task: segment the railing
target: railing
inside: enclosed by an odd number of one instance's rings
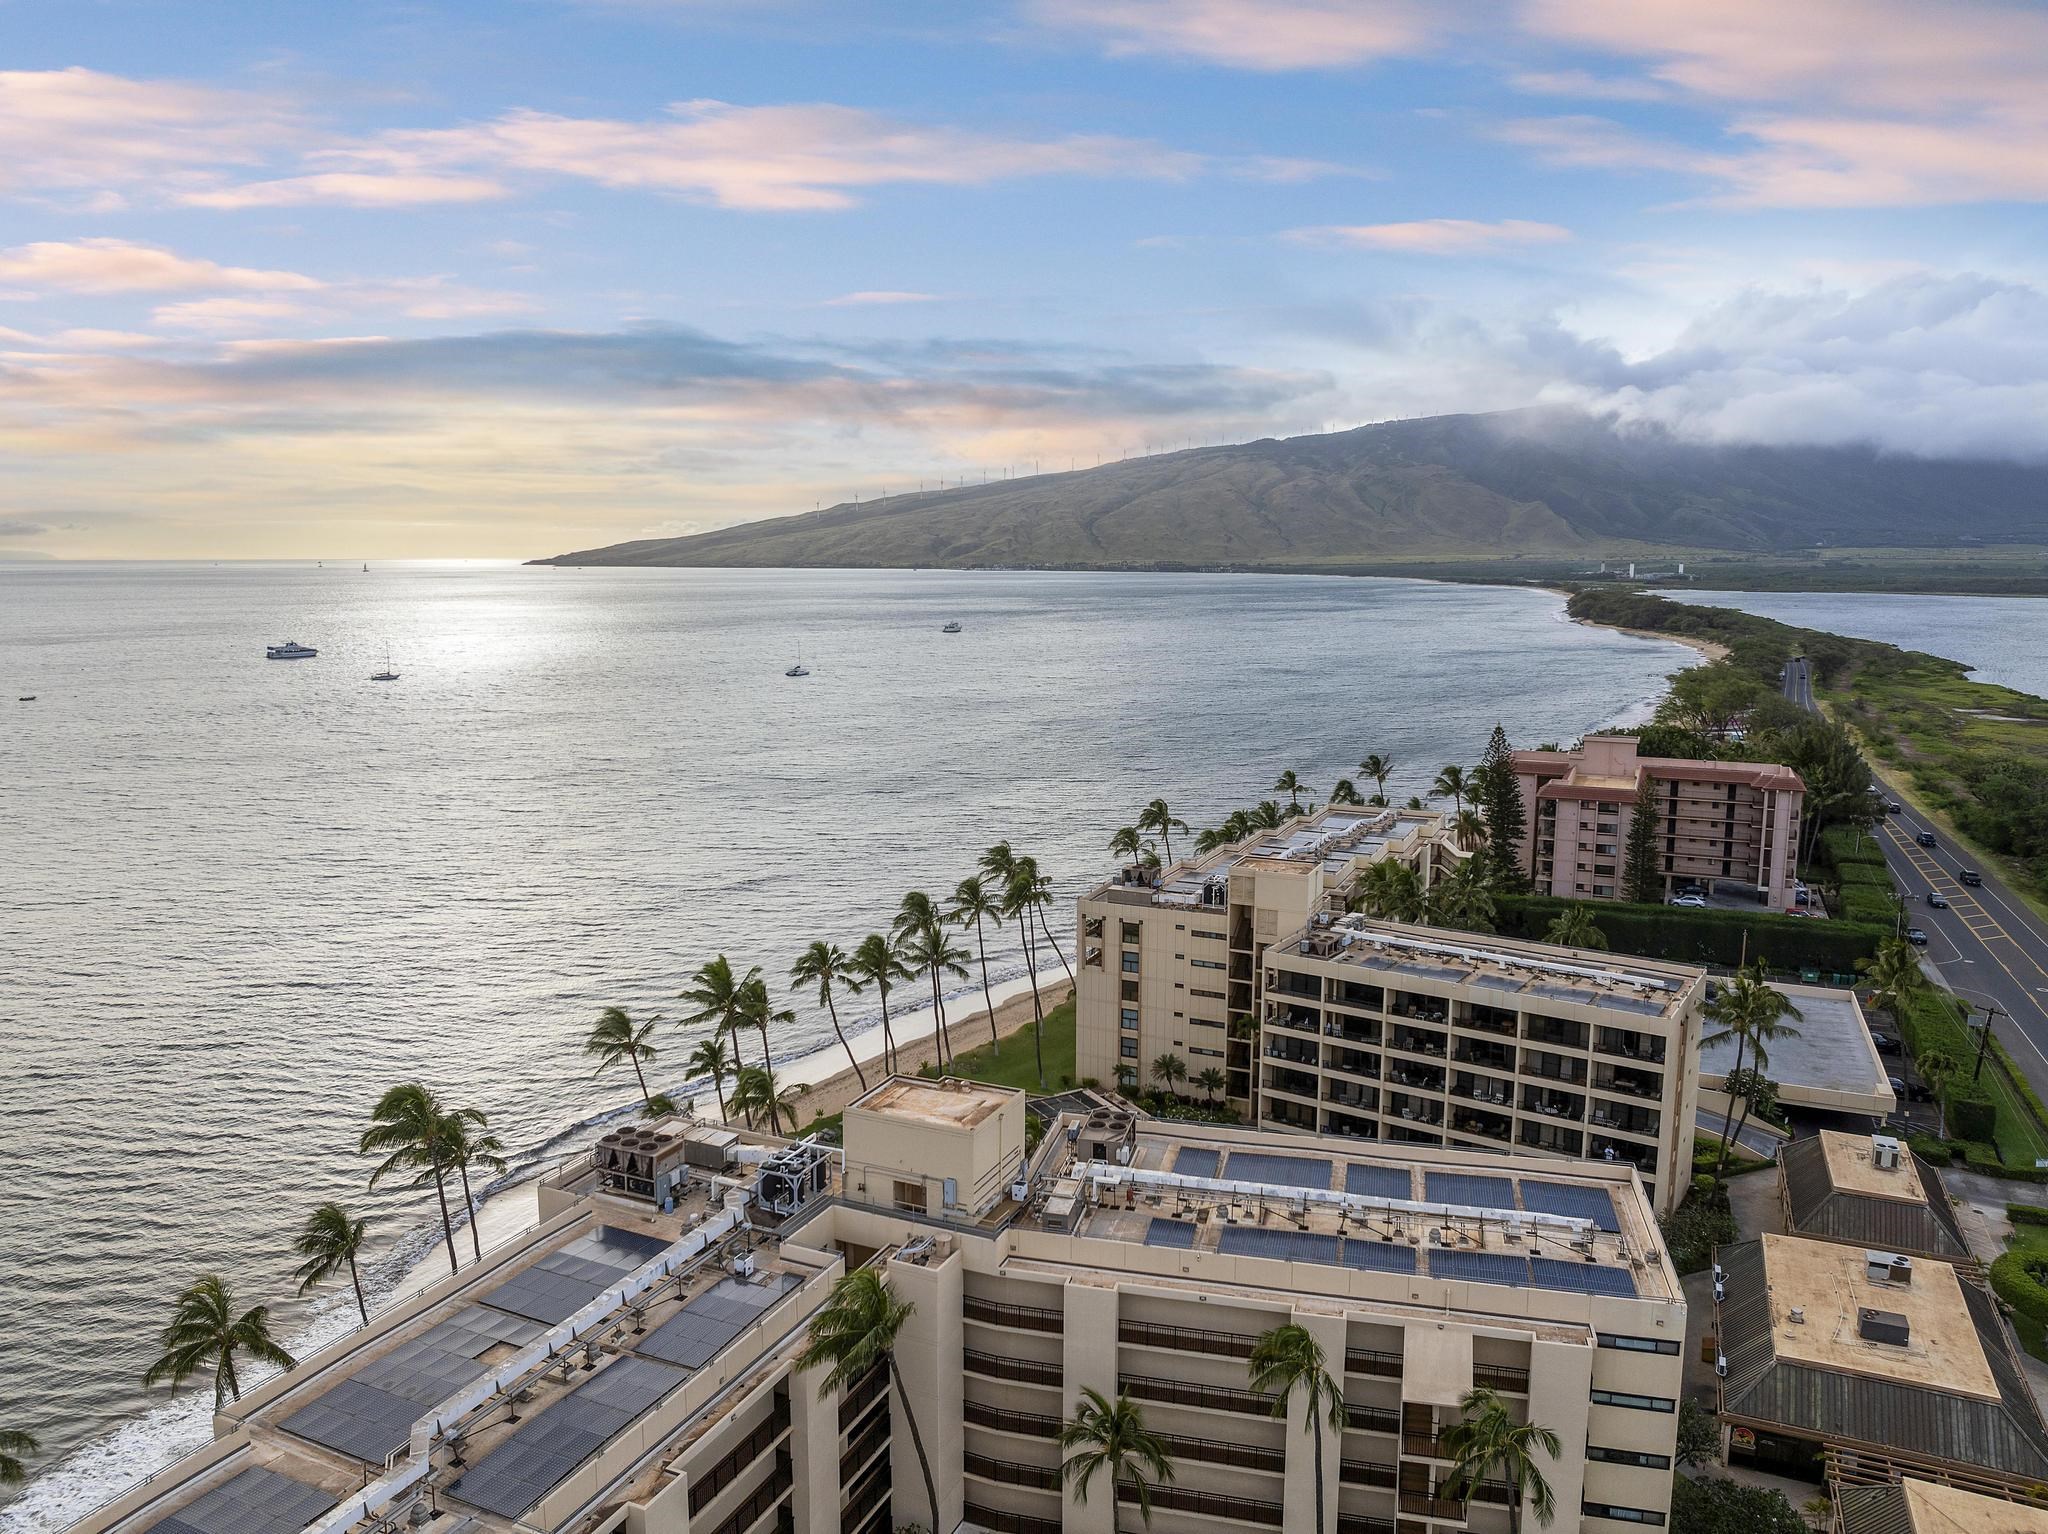
[[[1148,1376],[1122,1375],[1119,1381],[1119,1389],[1138,1399],[1174,1405],[1197,1407],[1263,1416],[1271,1415],[1275,1398],[1257,1392]]]
[[[1285,1449],[1275,1449],[1239,1442],[1169,1434],[1158,1434],[1171,1456],[1181,1460],[1277,1473],[1284,1473],[1286,1462]]]
[[[967,1295],[962,1300],[963,1315],[969,1319],[1009,1328],[1057,1334],[1064,1329],[1064,1316],[1060,1309],[1016,1304]]]
[[[1450,1126],[1453,1132],[1477,1137],[1486,1138],[1505,1143],[1511,1140],[1511,1120],[1497,1116],[1486,1116],[1468,1113],[1454,1114]]]
[[[1396,1409],[1367,1405],[1353,1405],[1347,1402],[1346,1415],[1346,1430],[1390,1434],[1400,1433],[1401,1423],[1400,1413]]]
[[[1519,1074],[1526,1077],[1559,1082],[1575,1086],[1583,1086],[1587,1078],[1586,1067],[1582,1061],[1554,1060],[1541,1060],[1526,1052]]]
[[[1269,1041],[1262,1053],[1264,1058],[1278,1060],[1298,1065],[1315,1066],[1319,1064],[1319,1051],[1313,1046],[1292,1046],[1286,1041],[1276,1038]]]
[[[693,1479],[688,1499],[691,1513],[696,1514],[713,1498],[755,1464],[786,1432],[791,1421],[787,1397],[778,1397],[774,1408],[760,1424],[700,1476]]]
[[[1284,1509],[1281,1503],[1216,1494],[1173,1485],[1154,1484],[1148,1489],[1152,1506],[1202,1514],[1208,1516],[1267,1527],[1280,1527]],[[1139,1497],[1138,1489],[1129,1482],[1119,1482],[1117,1489],[1118,1501],[1135,1504]]]
[[[878,1416],[875,1422],[856,1439],[842,1454],[839,1461],[839,1480],[842,1485],[850,1483],[855,1474],[874,1456],[877,1450],[890,1441],[890,1424],[887,1416]]]
[[[1058,1490],[1061,1483],[1061,1471],[1056,1467],[1044,1467],[997,1459],[984,1455],[970,1452],[963,1454],[962,1465],[966,1473],[1000,1484],[1023,1486],[1046,1490]]]
[[[1639,1035],[1618,1035],[1602,1029],[1595,1039],[1594,1052],[1603,1055],[1642,1061],[1660,1065],[1664,1064],[1666,1053],[1664,1041],[1655,1037]]]
[[[1058,1436],[1062,1426],[1062,1419],[1052,1415],[1018,1412],[980,1402],[968,1401],[963,1403],[963,1418],[968,1423],[990,1429],[1027,1436],[1050,1438]]]
[[[1398,1378],[1402,1375],[1403,1354],[1374,1349],[1346,1349],[1344,1366],[1348,1372],[1382,1377]]]
[[[1398,1485],[1398,1472],[1396,1466],[1374,1462],[1345,1459],[1340,1462],[1339,1479],[1342,1483],[1392,1489]]]
[[[1446,1043],[1441,1036],[1433,1037],[1414,1033],[1396,1029],[1388,1037],[1387,1046],[1394,1049],[1437,1058],[1443,1057],[1446,1051]]]
[[[1061,1365],[1033,1360],[1001,1357],[970,1349],[963,1351],[963,1367],[969,1372],[993,1379],[1056,1386],[1063,1384]]]
[[[1472,1044],[1461,1040],[1450,1057],[1456,1063],[1509,1075],[1514,1073],[1516,1067],[1514,1051],[1507,1048]]]
[[[1530,1147],[1573,1156],[1580,1155],[1583,1145],[1583,1134],[1578,1131],[1554,1130],[1534,1122],[1524,1122],[1519,1137],[1520,1143]]]
[[[788,1495],[793,1481],[792,1467],[788,1454],[779,1454],[773,1474],[753,1493],[715,1530],[713,1534],[743,1534]]]
[[[1404,1514],[1443,1519],[1462,1520],[1466,1515],[1466,1502],[1409,1491],[1402,1491],[1399,1496],[1399,1510]]]
[[[1639,1079],[1627,1078],[1622,1073],[1609,1069],[1603,1076],[1597,1072],[1593,1082],[1594,1090],[1655,1101],[1661,1099],[1661,1084]]]
[[[989,1508],[969,1502],[963,1506],[963,1518],[997,1534],[1064,1534],[1061,1519],[1041,1517]]]
[[[1448,1458],[1438,1435],[1403,1432],[1401,1436],[1401,1450],[1403,1454],[1412,1457],[1439,1459]]]
[[[1336,1534],[1396,1534],[1396,1523],[1390,1519],[1340,1513],[1336,1521]]]
[[[1593,1126],[1633,1134],[1653,1137],[1658,1134],[1658,1115],[1641,1110],[1625,1110],[1619,1113],[1596,1106],[1591,1112],[1589,1121]]]
[[[1251,1335],[1224,1331],[1182,1327],[1125,1319],[1119,1323],[1119,1341],[1126,1344],[1237,1358],[1249,1358],[1258,1339]]]
[[[840,1528],[848,1534],[857,1534],[864,1520],[889,1501],[892,1486],[891,1477],[885,1473],[870,1478],[840,1513]]]
[[[839,1420],[842,1430],[858,1420],[862,1413],[878,1398],[886,1394],[890,1386],[890,1377],[886,1364],[876,1363],[842,1398],[839,1409]]]
[[[1528,1393],[1529,1369],[1519,1367],[1475,1362],[1473,1370],[1474,1385],[1503,1392],[1524,1394]]]
[[[1543,1021],[1532,1019],[1528,1023],[1523,1035],[1526,1042],[1563,1048],[1582,1049],[1586,1047],[1587,1039],[1583,1028],[1562,1026],[1546,1026]]]
[[[1513,1037],[1516,1029],[1516,1016],[1511,1012],[1499,1013],[1488,1016],[1474,1010],[1470,1014],[1452,1019],[1453,1025],[1459,1028],[1509,1037]]]

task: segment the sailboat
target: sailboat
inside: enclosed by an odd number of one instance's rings
[[[388,682],[397,680],[400,676],[392,667],[388,645],[386,658],[382,669],[370,675],[370,680],[378,682]]]
[[[808,677],[811,673],[803,664],[801,658],[801,646],[799,645],[796,661],[785,671],[784,676],[792,678]]]
[[[366,562],[362,565],[362,573],[369,573],[369,568]]]

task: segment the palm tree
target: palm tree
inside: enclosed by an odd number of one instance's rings
[[[938,1525],[938,1502],[930,1466],[915,1413],[895,1357],[896,1341],[914,1309],[913,1303],[896,1298],[877,1269],[865,1266],[836,1280],[825,1303],[807,1325],[805,1342],[794,1363],[799,1373],[822,1364],[829,1366],[819,1393],[844,1389],[864,1379],[875,1366],[886,1368],[902,1409],[923,1478],[932,1527]]]
[[[15,1429],[0,1429],[0,1485],[20,1484],[26,1480],[27,1475],[24,1458],[38,1451],[38,1440],[28,1431]]]
[[[1033,1003],[1034,1027],[1033,1031],[1035,1062],[1038,1084],[1042,1090],[1045,1085],[1043,1053],[1043,1030],[1044,1016],[1041,995],[1036,978],[1036,948],[1030,921],[1034,892],[1033,883],[1027,873],[1013,865],[1003,896],[1003,915],[1017,918],[1025,956]]]
[[[791,1010],[774,1010],[766,983],[757,970],[752,970],[742,983],[736,1027],[753,1027],[760,1035],[763,1061],[762,1069],[773,1075],[773,1059],[769,1036],[771,1024],[787,1026],[794,1023],[795,1015]],[[764,1104],[768,1108],[772,1131],[779,1135],[781,1128],[778,1106],[772,1097]]]
[[[1334,806],[1339,805],[1359,806],[1365,802],[1350,778],[1340,778],[1332,788],[1329,803]]]
[[[1312,792],[1301,782],[1293,769],[1284,770],[1273,786],[1273,792],[1288,794],[1290,803],[1290,810],[1297,815],[1301,813],[1300,797],[1303,792]]]
[[[724,1039],[715,1033],[696,1044],[685,1060],[683,1067],[693,1075],[707,1075],[712,1078],[722,1121],[728,1114],[723,1082],[736,1068],[736,1062]]]
[[[1455,765],[1446,765],[1439,772],[1432,785],[1432,794],[1438,797],[1453,797],[1455,810],[1463,811],[1465,796],[1472,792],[1473,786],[1462,767]]]
[[[913,972],[904,964],[895,945],[887,935],[877,932],[868,935],[856,948],[850,959],[850,970],[857,980],[851,987],[857,992],[870,985],[875,988],[880,1005],[887,1068],[893,1074],[896,1069],[896,1055],[888,1008],[888,997],[898,981],[911,978]]]
[[[1185,834],[1189,829],[1187,823],[1173,815],[1167,802],[1162,798],[1155,798],[1141,812],[1136,823],[1141,831],[1149,831],[1160,837],[1165,846],[1165,859],[1169,865],[1174,861],[1171,846],[1171,834],[1176,830]]]
[[[443,1123],[443,1132],[451,1163],[459,1173],[466,1209],[469,1213],[474,1256],[480,1261],[481,1251],[476,1213],[478,1206],[472,1194],[469,1171],[472,1165],[494,1174],[503,1174],[509,1166],[503,1154],[504,1144],[497,1135],[485,1132],[488,1122],[483,1110],[462,1107],[447,1114]]]
[[[938,1066],[942,1073],[950,1062],[943,999],[944,977],[949,976],[963,978],[967,977],[967,951],[951,942],[946,927],[935,919],[931,924],[918,927],[906,940],[902,950],[903,961],[914,971],[923,971],[929,978],[934,1009],[935,1051]]]
[[[1457,810],[1452,823],[1452,830],[1461,850],[1470,853],[1485,845],[1489,834],[1489,829],[1483,817],[1476,811],[1469,808]]]
[[[836,1013],[835,989],[854,989],[858,979],[852,975],[848,957],[839,946],[823,940],[814,940],[803,952],[790,970],[791,985],[795,990],[815,984],[819,1002],[827,1007],[832,1027],[855,1073],[863,1094],[867,1088],[864,1073],[847,1040]]]
[[[761,973],[758,967],[751,967],[744,976],[736,976],[726,955],[720,953],[700,966],[693,974],[689,988],[678,994],[680,999],[696,1009],[681,1020],[685,1024],[710,1023],[716,1032],[734,1034],[736,1062],[738,1057],[737,1034],[752,1021],[747,1011],[750,988],[761,986]]]
[[[921,890],[911,890],[902,897],[891,927],[891,933],[901,941],[920,928],[937,924],[941,918],[938,908],[927,893]]]
[[[1702,1036],[1703,1051],[1732,1038],[1737,1042],[1737,1054],[1728,1074],[1731,1079],[1743,1069],[1745,1054],[1754,1056],[1754,1068],[1761,1070],[1768,1066],[1768,1044],[1781,1038],[1798,1037],[1798,1030],[1783,1020],[1803,1016],[1791,1002],[1767,983],[1767,970],[1761,960],[1721,982],[1717,995],[1702,1009],[1715,1030]],[[1717,1181],[1724,1176],[1735,1131],[1735,1113],[1732,1098],[1724,1118],[1722,1145],[1715,1172]]]
[[[1468,858],[1458,864],[1450,874],[1435,881],[1425,893],[1425,919],[1433,924],[1473,931],[1493,931],[1496,922],[1497,908],[1486,868],[1478,859]]]
[[[1410,810],[1420,811],[1428,808],[1420,795],[1410,795],[1405,807]],[[1381,803],[1386,802],[1383,794],[1379,798]]]
[[[1186,1063],[1180,1056],[1169,1051],[1161,1054],[1152,1061],[1152,1073],[1155,1079],[1165,1083],[1169,1091],[1178,1097],[1177,1084],[1186,1081],[1188,1074]]]
[[[1249,829],[1255,831],[1278,829],[1288,817],[1276,800],[1261,800],[1248,814]]]
[[[1510,1528],[1518,1527],[1522,1501],[1529,1501],[1540,1527],[1550,1527],[1555,1515],[1553,1492],[1538,1466],[1538,1451],[1555,1460],[1561,1456],[1561,1439],[1553,1430],[1535,1423],[1516,1423],[1502,1398],[1491,1388],[1475,1387],[1461,1398],[1462,1420],[1446,1428],[1441,1436],[1441,1449],[1454,1464],[1441,1489],[1448,1498],[1463,1501],[1483,1482],[1494,1476],[1508,1481],[1515,1495],[1510,1506]]]
[[[1581,903],[1574,903],[1558,914],[1546,930],[1545,941],[1562,946],[1584,949],[1606,950],[1609,946],[1608,940],[1596,924],[1588,907]]]
[[[984,922],[1002,920],[1002,906],[980,874],[963,878],[956,887],[946,913],[947,919],[963,928],[972,926],[975,933],[992,1046],[998,1042],[996,1011],[993,1003],[987,961]]]
[[[1915,1060],[1918,1070],[1932,1092],[1937,1106],[1937,1137],[1945,1139],[1945,1087],[1962,1069],[1961,1062],[1953,1055],[1936,1044],[1920,1051]]]
[[[1359,880],[1355,898],[1359,908],[1372,918],[1408,923],[1420,921],[1426,912],[1427,896],[1417,870],[1404,863],[1389,859],[1370,864]]]
[[[747,1065],[737,1072],[732,1099],[734,1108],[746,1114],[751,1125],[756,1114],[768,1117],[779,1135],[782,1116],[787,1114],[794,1134],[798,1118],[796,1101],[811,1090],[807,1084],[782,1085],[768,1068]]]
[[[1305,1410],[1305,1428],[1313,1437],[1316,1534],[1322,1534],[1325,1527],[1323,1459],[1323,1427],[1340,1434],[1349,1420],[1339,1382],[1330,1375],[1322,1347],[1305,1327],[1289,1322],[1260,1334],[1247,1363],[1252,1389],[1273,1397],[1272,1416],[1285,1418],[1296,1395],[1301,1396]]]
[[[1045,916],[1045,911],[1053,902],[1051,878],[1041,875],[1035,858],[1021,854],[1015,860],[1012,876],[1028,886],[1030,907],[1035,915],[1040,932],[1059,960],[1067,975],[1070,989],[1074,984],[1074,974]]]
[[[1227,1088],[1227,1076],[1221,1069],[1211,1066],[1200,1071],[1195,1078],[1196,1084],[1202,1088],[1208,1101],[1212,1103]]]
[[[1144,851],[1149,846],[1136,826],[1126,826],[1115,832],[1109,840],[1108,849],[1122,861],[1123,865],[1134,870],[1142,869],[1144,862]]]
[[[635,1071],[645,1102],[651,1098],[642,1063],[656,1058],[657,1050],[651,1039],[658,1017],[636,1025],[625,1010],[617,1007],[606,1007],[584,1042],[584,1053],[599,1059],[598,1075],[622,1060],[628,1061]]]
[[[1113,1503],[1122,1489],[1129,1487],[1146,1526],[1150,1525],[1152,1483],[1173,1480],[1174,1469],[1165,1440],[1145,1427],[1142,1407],[1121,1392],[1113,1403],[1094,1387],[1085,1387],[1072,1416],[1062,1424],[1057,1441],[1062,1450],[1075,1450],[1064,1458],[1061,1468],[1062,1478],[1072,1489],[1076,1503],[1085,1504],[1090,1485],[1099,1471],[1106,1475]]]
[[[1390,776],[1394,766],[1393,760],[1390,756],[1379,753],[1374,753],[1365,757],[1358,767],[1362,775],[1373,778],[1377,785],[1379,794],[1384,800],[1386,789],[1386,780]]]
[[[651,1095],[645,1102],[641,1111],[641,1118],[649,1120],[656,1120],[673,1115],[680,1111],[674,1098],[664,1092]]]
[[[415,1174],[415,1187],[432,1181],[439,1203],[451,1273],[459,1268],[444,1178],[454,1164],[446,1138],[445,1115],[435,1095],[421,1083],[407,1083],[389,1089],[372,1110],[372,1127],[359,1138],[359,1155],[382,1154],[384,1158],[371,1175],[368,1185],[374,1189],[387,1174],[403,1171]]]
[[[1881,942],[1874,957],[1857,962],[1871,986],[1873,1000],[1897,1019],[1928,984],[1912,946],[1902,939],[1894,937]]]
[[[305,1260],[292,1276],[299,1280],[298,1294],[303,1295],[347,1267],[364,1326],[368,1323],[367,1308],[358,1268],[358,1258],[366,1241],[367,1219],[353,1218],[340,1203],[325,1202],[310,1213],[294,1243],[294,1251]]]
[[[174,1304],[172,1319],[160,1335],[161,1355],[142,1376],[145,1389],[167,1381],[173,1390],[191,1374],[210,1367],[214,1375],[215,1411],[231,1400],[240,1400],[240,1383],[234,1357],[239,1352],[283,1370],[295,1367],[295,1359],[270,1335],[268,1306],[259,1305],[237,1314],[232,1289],[221,1277],[208,1274],[180,1293]]]

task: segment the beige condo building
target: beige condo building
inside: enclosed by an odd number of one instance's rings
[[[668,1123],[621,1130],[543,1183],[538,1225],[248,1394],[215,1418],[216,1440],[79,1522],[74,1534],[871,1534],[914,1523],[949,1534],[1112,1534],[1118,1497],[1100,1479],[1085,1502],[1062,1478],[1056,1434],[1086,1387],[1139,1402],[1177,1469],[1155,1495],[1155,1534],[1200,1534],[1227,1526],[1312,1534],[1319,1491],[1335,1534],[1506,1534],[1512,1489],[1490,1476],[1454,1500],[1444,1435],[1476,1386],[1558,1433],[1562,1452],[1542,1466],[1563,1530],[1613,1531],[1666,1518],[1687,1313],[1639,1176],[1626,1164],[1559,1164],[1235,1130],[1169,1128],[1103,1107],[1054,1119],[1030,1154],[1022,1094],[968,1083],[892,1078],[847,1112],[844,1152]],[[911,1304],[893,1358],[831,1392],[794,1366],[809,1323],[842,1275],[865,1267]],[[1245,1360],[1260,1333],[1292,1322],[1317,1339],[1349,1410],[1317,1464],[1301,1405],[1281,1416],[1251,1387]]]
[[[1696,967],[1469,933],[1405,926],[1352,915],[1318,922],[1265,949],[1256,1118],[1261,1127],[1316,1132],[1384,1143],[1525,1152],[1626,1163],[1640,1171],[1660,1214],[1677,1207],[1689,1185],[1706,974]]]
[[[1442,812],[1329,806],[1313,814],[1138,879],[1129,872],[1088,889],[1077,901],[1077,938],[1082,954],[1076,977],[1077,1073],[1110,1086],[1149,1082],[1151,1062],[1166,1053],[1181,1057],[1192,1079],[1211,1067],[1226,1072],[1225,1097],[1249,1114],[1254,1086],[1255,1033],[1264,948],[1323,913],[1341,912],[1359,876],[1372,863],[1395,859],[1416,870],[1426,885],[1462,858]]]

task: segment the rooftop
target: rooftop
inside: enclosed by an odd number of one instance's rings
[[[1563,785],[1635,791],[1642,770],[1660,779],[1745,784],[1758,789],[1804,790],[1803,781],[1795,771],[1781,764],[1744,761],[1714,761],[1685,758],[1639,757],[1634,736],[1588,736],[1577,752],[1522,750],[1513,753],[1514,766],[1521,775],[1563,774],[1560,783],[1546,785],[1539,797],[1570,797]]]
[[[1450,932],[1349,915],[1290,936],[1268,949],[1269,964],[1279,955],[1299,955],[1368,971],[1391,982],[1409,980],[1470,986],[1518,999],[1527,1007],[1559,1002],[1591,1006],[1637,1019],[1670,1017],[1680,1011],[1704,972],[1693,967],[1465,932]]]
[[[1896,1110],[1897,1101],[1853,990],[1781,984],[1777,988],[1798,1011],[1798,1018],[1788,1020],[1797,1032],[1768,1043],[1768,1074],[1777,1085],[1779,1100],[1787,1105],[1838,1112],[1884,1116]],[[1730,1038],[1700,1050],[1701,1087],[1718,1091],[1735,1061],[1736,1042]]]
[[[852,1105],[852,1110],[869,1112],[941,1128],[972,1129],[1023,1094],[1016,1089],[953,1078],[933,1079],[896,1076],[869,1091]]]
[[[1783,1146],[1779,1157],[1790,1233],[1885,1251],[1933,1256],[1951,1261],[1968,1261],[1971,1255],[1938,1174],[1907,1152],[1895,1167],[1878,1167],[1870,1136],[1828,1130]]]
[[[1305,872],[1319,868],[1330,883],[1343,882],[1357,862],[1370,862],[1413,836],[1437,832],[1447,819],[1441,811],[1329,806],[1195,858],[1181,859],[1160,872],[1149,886],[1110,880],[1088,892],[1089,897],[1114,894],[1155,904],[1194,907],[1224,905],[1220,885],[1237,866],[1253,861],[1298,868]]]

